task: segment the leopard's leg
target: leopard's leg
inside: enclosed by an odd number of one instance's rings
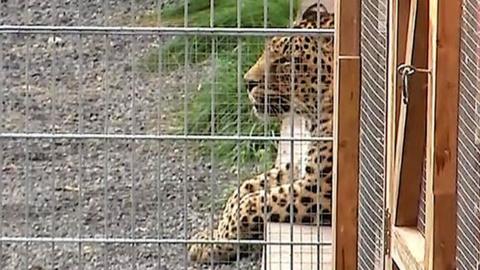
[[[330,224],[331,208],[331,182],[325,181],[320,182],[312,181],[304,178],[291,184],[284,184],[280,186],[274,187],[270,190],[260,190],[246,195],[240,200],[239,204],[235,204],[230,208],[225,210],[218,227],[215,232],[214,240],[226,240],[245,239],[263,239],[263,235],[264,219],[274,222],[290,222],[290,202],[293,202],[293,214],[292,218],[294,223],[305,223],[309,224],[314,223],[318,220],[323,224]],[[196,261],[201,262],[209,262],[211,259],[216,262],[227,262],[236,257],[236,247],[232,244],[210,244],[208,245],[193,245],[190,251],[191,258]]]
[[[242,198],[248,194],[256,192],[261,190],[268,189],[288,183],[291,176],[296,179],[298,176],[298,168],[294,168],[292,172],[290,172],[290,163],[286,163],[279,167],[275,167],[269,170],[265,173],[260,174],[253,178],[246,180],[241,184],[239,188],[236,188],[227,200],[224,210],[225,211],[229,212]]]
[[[235,212],[238,207],[239,202],[246,196],[264,189],[268,189],[288,183],[292,172],[294,177],[298,175],[298,168],[290,168],[290,163],[284,163],[274,167],[266,172],[258,175],[250,179],[246,180],[237,188],[233,192],[228,198],[223,211],[223,217],[228,216],[228,213]],[[193,239],[198,240],[219,239],[220,237],[218,228],[212,231],[208,229],[199,232],[194,235]],[[206,247],[206,244],[194,244],[189,246],[189,253],[192,260],[197,261],[205,261],[201,259],[204,256],[199,256]],[[219,228],[224,227],[222,223],[223,219],[219,223]],[[228,249],[227,245],[223,245],[225,249]]]

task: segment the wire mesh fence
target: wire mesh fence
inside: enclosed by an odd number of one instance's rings
[[[359,201],[359,232],[358,265],[359,269],[383,269],[384,235],[384,210],[385,206],[384,193],[385,166],[384,161],[385,146],[384,142],[386,111],[386,77],[387,35],[387,1],[379,0],[362,1],[361,14],[362,27],[361,40],[362,74],[361,112],[360,125],[360,178]]]
[[[425,224],[426,218],[425,220],[426,214],[426,159],[424,159],[423,163],[422,176],[420,198],[418,207],[417,228],[422,235],[425,236]]]
[[[259,269],[262,262],[257,248],[274,243],[252,238],[200,239],[194,237],[198,228],[213,233],[222,215],[225,202],[231,193],[245,186],[243,181],[254,176],[268,178],[274,164],[297,160],[291,167],[305,168],[305,161],[294,157],[295,153],[305,151],[304,145],[332,142],[331,131],[306,135],[291,128],[282,133],[282,127],[270,106],[275,103],[312,116],[310,109],[293,103],[295,92],[291,91],[290,103],[269,98],[254,109],[265,113],[260,117],[254,113],[252,101],[243,78],[266,48],[265,41],[275,36],[307,36],[313,39],[334,34],[332,30],[290,28],[296,8],[295,1],[245,1],[223,5],[214,1],[191,5],[162,1],[0,1],[0,267],[4,269],[99,269],[187,269],[193,265],[187,249],[192,244],[234,244],[235,253],[229,265],[209,266],[216,269]],[[267,215],[265,211],[274,198],[277,186],[260,181],[265,194],[264,206],[250,222],[262,226],[264,220],[320,225],[320,221],[300,219],[296,212],[303,211],[316,217],[322,208],[315,197],[298,196],[291,192],[284,198],[277,198],[290,214],[279,220]],[[314,74],[290,55],[291,59],[281,57],[280,63],[291,67],[280,71],[266,69],[260,79],[282,77],[283,81],[264,84],[273,89],[280,87],[295,89],[306,80],[328,75],[325,60],[317,61]],[[319,94],[325,85],[310,83],[311,104],[330,102]],[[286,186],[294,182],[293,170],[275,174]],[[276,155],[285,147],[289,149],[286,161]],[[322,235],[316,235],[312,245],[323,246]],[[331,157],[319,157],[318,165],[333,162]],[[320,172],[318,179],[331,177],[331,172]],[[323,52],[313,49],[311,57],[317,59]],[[317,189],[318,185],[310,185],[310,193]],[[293,247],[292,243],[284,242],[284,246]],[[325,197],[332,196],[327,188]]]
[[[458,219],[457,224],[458,228],[457,259],[458,269],[479,269],[480,265],[480,171],[480,91],[479,85],[480,81],[480,48],[479,44],[480,30],[479,1],[465,0],[463,8],[461,42],[460,96],[458,144]]]

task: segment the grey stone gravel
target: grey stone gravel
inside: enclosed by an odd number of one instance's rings
[[[0,189],[1,195],[0,220],[0,234],[9,237],[54,237],[165,238],[176,239],[191,236],[193,229],[209,227],[210,221],[210,201],[218,201],[221,190],[236,183],[237,177],[207,158],[196,155],[193,147],[195,142],[158,141],[37,139],[33,140],[7,139],[0,143]],[[178,134],[172,124],[176,115],[174,111],[183,105],[185,95],[184,88],[195,89],[201,75],[208,74],[207,67],[193,67],[186,72],[151,74],[138,67],[139,59],[162,41],[156,36],[8,35],[0,35],[0,132],[102,133],[106,131],[116,134]],[[0,247],[0,269],[186,269],[195,269],[200,266],[189,265],[184,259],[183,245],[130,244],[62,243],[3,243]],[[79,1],[26,1],[0,0],[0,24],[75,25],[129,25],[140,15],[157,8],[157,1],[101,1],[97,0]],[[258,269],[258,256],[251,256],[236,264],[218,265],[214,269]],[[220,205],[216,204],[214,212],[219,214]]]

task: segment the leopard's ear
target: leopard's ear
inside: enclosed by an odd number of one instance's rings
[[[319,3],[314,3],[305,9],[302,14],[301,19],[304,20],[310,21],[314,21],[316,22],[318,18],[321,18],[323,14],[324,15],[329,14],[328,10],[326,8],[323,4]]]

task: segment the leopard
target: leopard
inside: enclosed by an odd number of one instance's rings
[[[236,245],[233,240],[263,240],[266,222],[275,222],[301,224],[317,224],[331,227],[332,212],[333,141],[328,139],[312,140],[302,142],[303,149],[298,156],[288,152],[289,141],[279,147],[279,152],[274,165],[266,171],[254,177],[245,180],[227,199],[216,229],[199,231],[193,238],[195,241],[188,245],[189,257],[191,261],[201,263],[218,263],[232,261],[245,250],[245,245]],[[257,60],[244,75],[243,79],[253,111],[259,119],[277,119],[282,122],[282,133],[294,129],[291,122],[296,121],[306,133],[305,137],[320,138],[327,138],[333,134],[333,89],[334,37],[327,34],[315,35],[307,34],[275,35],[266,40],[265,49]],[[323,4],[315,3],[304,10],[298,20],[293,23],[293,28],[308,29],[334,29],[334,14],[328,11]],[[294,159],[278,157],[285,153]]]

